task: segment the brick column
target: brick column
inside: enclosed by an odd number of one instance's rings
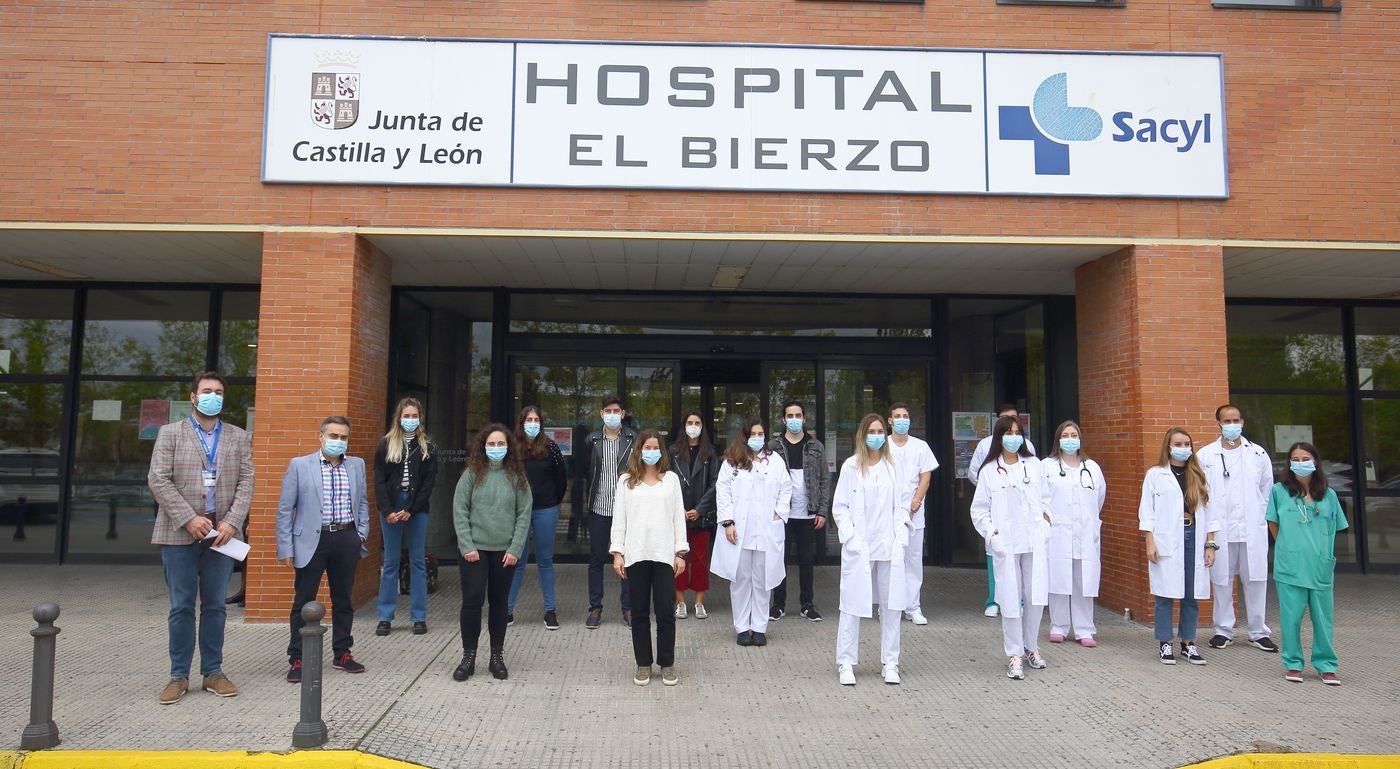
[[[1143,538],[1138,529],[1138,510],[1144,473],[1156,462],[1165,430],[1177,426],[1187,429],[1198,447],[1215,436],[1214,408],[1229,400],[1222,253],[1219,247],[1171,246],[1133,246],[1077,268],[1076,279],[1080,410],[1086,450],[1103,465],[1109,490],[1104,508],[1101,553],[1103,571],[1099,604],[1118,613],[1128,607],[1137,621],[1152,621],[1151,600]],[[1209,601],[1201,605],[1202,627],[1210,623]]]
[[[391,290],[390,259],[368,242],[352,234],[266,233],[263,244],[255,430],[253,448],[256,484],[248,537],[253,549],[249,557],[246,617],[249,622],[286,622],[293,597],[293,572],[276,562],[275,517],[282,479],[290,459],[317,450],[319,422],[328,415],[345,415],[352,424],[348,454],[364,458],[368,467],[385,426]],[[377,512],[370,489],[371,555],[359,563],[354,593],[356,606],[376,596],[380,559]],[[330,600],[324,581],[320,601]]]

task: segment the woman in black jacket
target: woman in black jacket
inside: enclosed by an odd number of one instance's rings
[[[401,551],[406,545],[409,556],[410,588],[410,617],[413,634],[426,634],[427,592],[426,556],[425,552],[429,505],[437,470],[436,450],[422,426],[422,406],[418,400],[407,396],[399,402],[393,422],[376,449],[374,461],[374,488],[383,543],[383,558],[377,608],[378,624],[375,635],[389,635],[399,592],[399,570]]]
[[[689,548],[686,558],[688,566],[676,579],[675,617],[682,620],[688,615],[685,592],[692,589],[695,593],[694,613],[697,619],[706,619],[708,615],[704,604],[706,592],[709,588],[709,561],[716,522],[715,487],[721,460],[720,454],[711,442],[701,413],[693,410],[685,413],[683,420],[683,431],[669,448],[671,469],[680,477]]]
[[[553,553],[560,503],[564,499],[567,486],[567,476],[564,458],[556,442],[542,434],[542,413],[537,406],[530,405],[522,409],[515,439],[521,450],[532,495],[531,535],[534,539],[535,557],[538,568],[544,606],[544,622],[547,629],[556,631],[559,627],[556,610]],[[515,571],[508,598],[508,623],[513,623],[514,606],[525,575],[525,560],[522,556],[522,562]]]

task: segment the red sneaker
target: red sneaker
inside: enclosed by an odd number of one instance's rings
[[[1341,682],[1336,672],[1325,672],[1320,674],[1320,678],[1324,684],[1332,686],[1340,686]]]

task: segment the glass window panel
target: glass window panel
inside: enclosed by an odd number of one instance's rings
[[[1368,555],[1369,563],[1373,565],[1386,565],[1393,566],[1400,563],[1400,496],[1370,496],[1366,502],[1366,524]]]
[[[220,326],[219,370],[226,376],[241,377],[256,377],[259,319],[259,292],[226,292],[222,295]]]
[[[635,430],[655,429],[668,437],[672,428],[673,414],[673,397],[676,367],[672,362],[638,362],[629,362],[625,370],[625,388],[624,403],[627,413],[627,421]]]
[[[0,295],[0,374],[62,374],[68,371],[72,328],[73,292],[68,290],[6,288]]]
[[[1367,398],[1362,400],[1362,430],[1365,458],[1363,466],[1364,480],[1367,489],[1387,490],[1400,492],[1400,431],[1400,398],[1375,399]]]
[[[94,484],[80,483],[74,485],[72,494],[68,549],[70,554],[129,554],[152,555],[154,550],[149,542],[156,512],[155,501],[144,482],[139,484],[127,483]]]
[[[58,384],[28,384],[4,383],[0,386],[0,553],[54,554],[60,483],[60,454],[62,427],[63,386]]]
[[[1288,305],[1284,306],[1227,305],[1228,359],[1231,389],[1341,389],[1345,387],[1345,363],[1342,329],[1342,314],[1339,308]]]
[[[56,544],[60,486],[56,481],[48,483],[34,483],[21,481],[11,477],[0,476],[0,554],[54,555]],[[25,463],[36,461],[48,465],[48,457],[17,458],[12,455],[0,459],[5,464],[0,472],[7,474],[15,468],[9,464],[17,461]]]
[[[74,481],[111,483],[117,481],[145,484],[151,452],[159,426],[188,416],[191,410],[189,382],[128,382],[92,381],[81,383],[77,420],[77,437],[74,449]],[[230,423],[238,423],[230,414]]]
[[[791,401],[797,401],[802,405],[806,422],[806,429],[815,433],[818,426],[816,420],[816,372],[814,364],[772,366],[768,372],[768,407],[769,421],[773,423],[773,432],[784,430],[784,404]]]
[[[1364,391],[1379,390],[1400,391],[1400,308],[1358,308],[1354,311],[1359,388]]]
[[[723,451],[742,431],[744,422],[750,418],[761,416],[761,400],[758,386],[754,384],[740,383],[712,384],[712,400],[715,443]],[[765,425],[765,435],[775,435],[774,428],[770,428]]]
[[[1276,475],[1287,463],[1286,451],[1293,435],[1311,436],[1310,442],[1317,448],[1330,487],[1334,490],[1347,513],[1349,520],[1353,520],[1355,472],[1350,452],[1351,436],[1346,397],[1342,396],[1320,395],[1232,395],[1232,401],[1241,408],[1245,421],[1245,437],[1269,451]],[[1338,533],[1336,552],[1339,563],[1354,563],[1356,559],[1354,528]],[[1195,436],[1198,447],[1215,436]]]
[[[178,291],[96,290],[89,292],[83,342],[83,375],[190,375],[207,367],[209,296],[206,292]]]

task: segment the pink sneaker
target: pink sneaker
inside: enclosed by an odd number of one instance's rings
[[[1338,686],[1342,684],[1336,672],[1325,672],[1320,674],[1320,678],[1324,684],[1332,686]]]
[[[1051,633],[1048,637],[1049,642],[1054,643],[1061,643],[1065,640],[1065,636],[1063,634],[1055,633]]]
[[[1096,640],[1092,637],[1083,637],[1078,639],[1081,646],[1087,648],[1093,648],[1097,646]]]

